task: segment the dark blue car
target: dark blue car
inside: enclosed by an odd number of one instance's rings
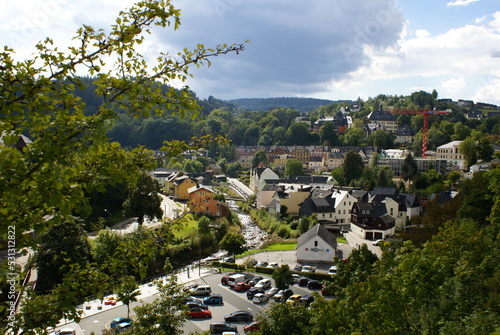
[[[208,296],[203,299],[203,303],[208,305],[211,304],[213,305],[218,304],[223,304],[223,299],[222,295],[218,294],[213,294],[209,296]]]
[[[124,323],[131,323],[132,319],[128,318],[119,317],[111,321],[110,326],[110,328],[114,328],[118,326],[119,324]]]

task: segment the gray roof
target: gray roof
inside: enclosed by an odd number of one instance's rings
[[[306,232],[300,236],[296,248],[298,248],[313,238],[317,236],[321,238],[326,242],[333,248],[337,248],[337,242],[335,236],[331,233],[322,225],[321,224],[317,224]]]

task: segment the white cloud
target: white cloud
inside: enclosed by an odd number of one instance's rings
[[[464,76],[460,76],[456,78],[452,78],[448,80],[447,80],[441,84],[441,88],[447,92],[454,93],[460,92],[460,90],[464,89],[466,86],[466,82]]]
[[[500,68],[499,50],[493,46],[500,45],[500,36],[497,31],[500,12],[489,17],[490,21],[475,25],[468,25],[434,36],[424,30],[416,32],[411,36],[406,36],[400,41],[399,48],[386,49],[382,52],[372,50],[370,56],[371,62],[351,73],[345,79],[334,82],[330,85],[338,90],[351,89],[359,91],[363,88],[377,90],[364,95],[373,96],[379,93],[394,94],[412,93],[416,87],[430,91],[436,87],[440,96],[468,99],[473,99],[474,94],[490,99],[482,101],[494,103],[500,103],[500,97],[493,92],[499,92],[496,79],[500,78],[499,73],[494,73],[494,69]],[[477,77],[492,78],[478,82]],[[377,83],[370,86],[369,82]]]
[[[478,0],[455,0],[447,3],[448,8],[449,7],[456,6],[469,6],[467,5],[480,1]]]

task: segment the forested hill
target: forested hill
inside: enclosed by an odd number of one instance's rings
[[[285,97],[281,97],[279,98],[246,98],[229,100],[228,102],[236,105],[243,109],[251,111],[268,111],[276,107],[292,108],[302,113],[308,112],[318,107],[341,101],[335,101],[323,99],[307,98]]]

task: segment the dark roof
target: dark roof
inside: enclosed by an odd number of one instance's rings
[[[394,195],[398,193],[398,192],[397,188],[393,187],[383,187],[375,186],[372,191],[373,194],[388,195]]]
[[[401,136],[415,136],[415,132],[406,124],[403,125],[397,129],[396,134],[396,135]]]
[[[300,236],[300,237],[297,243],[296,248],[298,248],[313,238],[317,236],[321,237],[322,239],[334,248],[338,247],[337,246],[337,242],[335,236],[326,229],[323,225],[319,224],[317,224],[306,232]]]
[[[368,120],[373,121],[397,121],[396,117],[392,114],[388,112],[381,110],[375,110],[377,111],[373,111],[367,116]]]

